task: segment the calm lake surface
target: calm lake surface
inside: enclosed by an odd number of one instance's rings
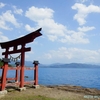
[[[100,89],[100,68],[39,68],[39,84],[44,85],[70,85],[68,84],[73,85],[81,86],[85,87],[94,88]],[[25,72],[25,76],[28,76],[28,78],[25,78],[26,81],[33,80],[34,74],[32,70],[26,70]],[[7,76],[8,77],[14,77],[15,75],[15,71],[9,70]],[[0,71],[0,76],[1,74],[1,69]]]
[[[61,85],[65,84],[64,85],[68,84],[72,85],[76,85],[85,87],[94,88],[100,89],[100,68],[40,68],[39,71],[39,82],[40,84],[49,85]]]

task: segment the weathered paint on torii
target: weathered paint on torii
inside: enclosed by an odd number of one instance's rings
[[[17,53],[21,53],[21,62],[20,77],[20,88],[24,87],[24,71],[25,67],[24,69],[25,56],[25,52],[31,51],[31,47],[26,48],[25,45],[28,43],[33,42],[34,39],[42,35],[40,32],[41,30],[41,28],[33,32],[28,34],[28,35],[22,37],[11,41],[0,43],[1,48],[6,50],[5,51],[5,52],[2,53],[2,55],[5,55],[5,58],[8,58],[8,55],[11,54]],[[3,67],[2,78],[0,86],[1,86],[1,90],[0,88],[1,91],[5,89],[6,83],[6,79],[8,67],[8,63],[6,62],[5,62]],[[12,52],[11,49],[9,52],[9,50],[12,46],[13,48]],[[37,79],[36,77],[35,83],[36,85],[37,83]],[[21,47],[19,50],[18,47],[20,44],[21,46]],[[39,75],[34,75],[37,77]],[[37,67],[37,64],[36,65]]]

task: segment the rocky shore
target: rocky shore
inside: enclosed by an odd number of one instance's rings
[[[100,95],[100,90],[93,88],[87,88],[79,86],[65,85],[58,85],[54,86],[48,86],[46,87],[53,88],[60,90],[72,92],[77,93],[82,93],[90,95]]]
[[[26,90],[21,92],[20,92],[15,89],[11,90],[11,88],[8,88],[7,90],[8,92],[5,96],[5,97],[0,98],[0,100],[17,100],[13,98],[20,96],[18,97],[22,96],[27,97],[34,96],[32,97],[37,96],[43,96],[53,98],[56,100],[95,100],[93,99],[99,100],[100,98],[100,90],[96,89],[89,88],[85,88],[80,86],[64,85],[54,86],[44,86],[40,85],[40,87],[36,89],[30,86],[26,86]],[[38,100],[43,100],[41,99],[40,99]],[[28,100],[27,98],[26,100]],[[51,98],[50,100],[52,100]],[[5,99],[6,98],[8,99]]]

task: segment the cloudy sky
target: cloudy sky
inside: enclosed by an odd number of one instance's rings
[[[26,47],[31,47],[31,52],[26,53],[25,58],[27,61],[39,60],[39,62],[43,64],[60,63],[71,63],[75,62],[78,63],[100,63],[100,0],[21,0],[23,1],[17,0],[0,0],[0,42],[4,42],[18,38],[27,34],[40,28],[42,28],[41,32],[43,35],[35,39],[34,42],[27,44]],[[2,58],[2,49],[0,49],[0,58]],[[11,55],[11,56],[15,56],[15,55]],[[16,55],[17,57],[19,54]]]

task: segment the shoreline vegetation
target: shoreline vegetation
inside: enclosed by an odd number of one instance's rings
[[[86,88],[79,86],[66,85],[62,85],[46,86],[40,85],[39,88],[36,89],[31,86],[32,85],[28,85],[24,87],[26,87],[26,90],[25,91],[21,91],[21,92],[17,90],[15,89],[17,88],[11,87],[13,88],[9,87],[11,88],[7,87],[7,89],[8,93],[4,96],[0,98],[0,100],[89,100],[100,99],[100,90],[93,88]]]

